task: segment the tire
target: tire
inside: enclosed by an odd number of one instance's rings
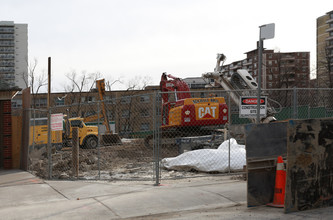
[[[90,138],[89,136],[85,142],[85,148],[92,149],[93,149],[97,148],[98,144],[98,140],[97,137],[91,136]]]

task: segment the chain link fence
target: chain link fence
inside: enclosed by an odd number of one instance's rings
[[[68,106],[62,105],[52,107],[49,111],[41,109],[31,109],[28,158],[28,170],[41,178],[62,179],[77,179],[128,180],[135,181],[148,180],[158,184],[162,181],[170,179],[189,178],[216,175],[228,175],[235,174],[239,177],[243,176],[246,163],[245,147],[244,124],[253,123],[254,119],[242,118],[239,114],[239,96],[256,96],[256,91],[246,90],[233,91],[215,90],[202,90],[200,91],[191,91],[191,97],[195,100],[191,105],[197,104],[199,109],[192,107],[182,111],[180,106],[189,104],[175,98],[177,94],[173,93],[167,93],[170,99],[170,105],[162,104],[162,97],[165,93],[136,94],[112,98],[112,96],[102,102],[91,99],[82,98],[80,103],[74,103]],[[296,89],[263,90],[263,95],[268,97],[268,110],[278,120],[332,117],[333,111],[332,105],[333,89]],[[78,152],[74,151],[75,143],[72,134],[74,128],[78,129]],[[58,126],[59,130],[55,131],[49,131],[48,126]],[[56,120],[60,113],[61,124]]]

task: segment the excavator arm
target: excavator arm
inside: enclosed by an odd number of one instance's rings
[[[106,128],[107,133],[102,136],[102,137],[104,144],[110,145],[111,144],[121,144],[121,140],[118,134],[113,134],[113,132],[111,131],[108,117],[104,101],[105,89],[105,80],[103,79],[99,79],[101,80],[96,80],[96,85],[98,90],[99,98],[101,102],[102,109],[102,113],[104,120],[104,124]]]
[[[167,74],[164,72],[161,77],[160,85],[160,89],[162,93],[162,98],[164,103],[169,102],[169,94],[165,92],[174,92],[175,97],[175,101],[188,98],[191,98],[189,86],[181,79],[177,77],[170,75],[172,74]]]
[[[224,54],[217,54],[217,61],[216,66],[213,72],[208,72],[203,74],[203,78],[210,78],[214,80],[218,87],[221,87],[228,91],[234,90],[235,92],[230,93],[230,97],[235,104],[239,105],[240,101],[240,97],[245,95],[250,96],[256,96],[257,94],[256,90],[258,89],[258,84],[248,72],[247,70],[242,69],[238,69],[236,73],[234,73],[230,76],[225,75],[222,71],[222,67],[221,62],[224,62],[226,58]],[[261,119],[261,122],[265,123],[277,120],[273,116],[276,112],[273,108],[268,106],[267,111],[267,117]]]
[[[99,79],[101,80],[96,80],[96,85],[98,90],[99,98],[101,102],[102,108],[102,113],[104,120],[104,124],[106,127],[107,133],[110,134],[112,133],[110,127],[108,117],[106,111],[104,100],[105,90],[105,80],[103,79]]]

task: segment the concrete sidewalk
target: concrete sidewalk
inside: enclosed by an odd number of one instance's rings
[[[233,180],[229,177],[221,177],[176,181],[163,181],[163,185],[154,187],[152,182],[147,183],[143,182],[72,181],[44,181],[26,172],[15,170],[9,171],[0,171],[0,219],[7,219],[127,219],[213,219],[248,219],[287,218],[281,209],[259,207],[250,209],[246,207],[246,181]],[[324,209],[324,211],[306,212],[291,214],[287,215],[288,219],[304,219],[305,215],[310,219],[315,218],[331,217],[333,209]]]

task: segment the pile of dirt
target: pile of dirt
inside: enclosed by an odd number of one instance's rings
[[[155,172],[155,165],[154,150],[145,146],[142,139],[124,141],[122,145],[100,147],[99,149],[79,149],[79,179],[106,179],[110,180],[125,179],[153,179]],[[52,179],[71,179],[76,178],[73,161],[72,150],[71,148],[64,149],[60,150],[52,149]],[[49,161],[46,148],[41,148],[39,149],[34,149],[29,151],[29,170],[35,175],[45,179],[49,178]],[[178,155],[178,149],[170,147],[170,148],[162,149],[160,153],[161,157],[172,157]],[[173,176],[175,174],[171,172]]]

